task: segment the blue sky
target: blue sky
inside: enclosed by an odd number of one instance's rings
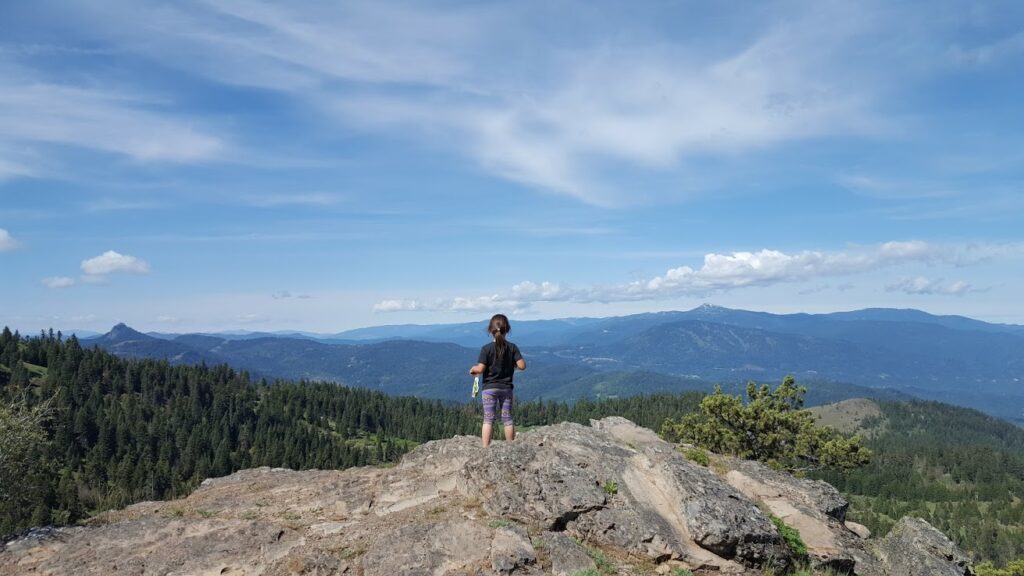
[[[120,320],[147,331],[298,329],[327,332],[375,324],[472,320],[500,310],[524,319],[691,308],[703,302],[774,312],[844,310],[870,306],[907,307],[1023,324],[1024,262],[1024,4],[1017,2],[409,2],[110,2],[7,2],[0,11],[0,322],[31,331],[46,327],[104,330]]]

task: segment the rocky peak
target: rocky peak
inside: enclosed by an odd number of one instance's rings
[[[731,311],[730,309],[709,303],[703,303],[692,310],[690,312],[708,315],[719,315]]]
[[[117,325],[113,326],[109,332],[102,337],[104,341],[113,342],[117,342],[150,338],[149,336],[135,330],[124,323],[118,323]]]
[[[485,450],[473,436],[424,443],[394,467],[300,472],[262,467],[207,481],[187,498],[171,502],[145,502],[101,516],[87,526],[63,529],[11,542],[0,555],[0,574],[360,574],[366,576],[402,574],[571,574],[594,569],[622,574],[655,574],[682,567],[703,574],[760,574],[768,565],[783,569],[794,559],[768,514],[782,517],[807,540],[812,563],[843,573],[884,576],[911,574],[971,574],[969,564],[953,544],[921,520],[905,520],[891,536],[877,542],[857,537],[843,522],[847,505],[831,485],[792,478],[755,463],[721,459],[723,475],[691,462],[652,432],[621,418],[607,418],[585,426],[565,423],[524,432],[515,442],[497,442]],[[929,568],[924,572],[905,572],[907,563]]]

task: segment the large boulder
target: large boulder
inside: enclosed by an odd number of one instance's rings
[[[899,521],[883,539],[874,546],[875,551],[886,567],[889,574],[907,576],[973,576],[974,572],[969,557],[943,534],[924,520],[917,518],[905,517]]]
[[[825,482],[798,478],[790,474],[772,469],[760,463],[719,456],[718,461],[729,470],[723,475],[727,482],[746,496],[758,503],[790,527],[798,531],[807,547],[809,559],[814,568],[848,574],[872,576],[885,574],[883,568],[866,548],[861,538],[847,526],[845,520],[848,503],[835,488]]]
[[[743,566],[759,566],[769,561],[785,565],[789,555],[772,523],[757,506],[710,471],[685,459],[669,444],[654,437],[637,443],[616,436],[611,426],[635,441],[642,429],[620,418],[606,424],[598,421],[591,427],[568,423],[549,426],[521,436],[516,442],[491,445],[492,449],[466,461],[457,486],[463,494],[480,500],[488,513],[557,531],[566,530],[582,539],[618,547],[657,562],[676,560],[723,570],[740,571]]]

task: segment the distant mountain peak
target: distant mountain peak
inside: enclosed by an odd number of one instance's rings
[[[692,312],[707,313],[719,313],[726,312],[730,311],[730,309],[720,306],[708,303],[702,303],[702,304],[690,311]]]
[[[111,329],[104,337],[106,340],[119,341],[130,339],[152,338],[130,327],[126,324],[122,322],[115,325]]]

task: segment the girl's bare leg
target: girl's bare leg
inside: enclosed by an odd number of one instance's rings
[[[482,432],[481,436],[482,440],[482,446],[486,448],[490,444],[493,432],[493,425],[490,423],[484,423],[482,426]]]
[[[504,428],[504,433],[506,441],[512,441],[515,437],[515,430],[514,425],[505,425]]]

